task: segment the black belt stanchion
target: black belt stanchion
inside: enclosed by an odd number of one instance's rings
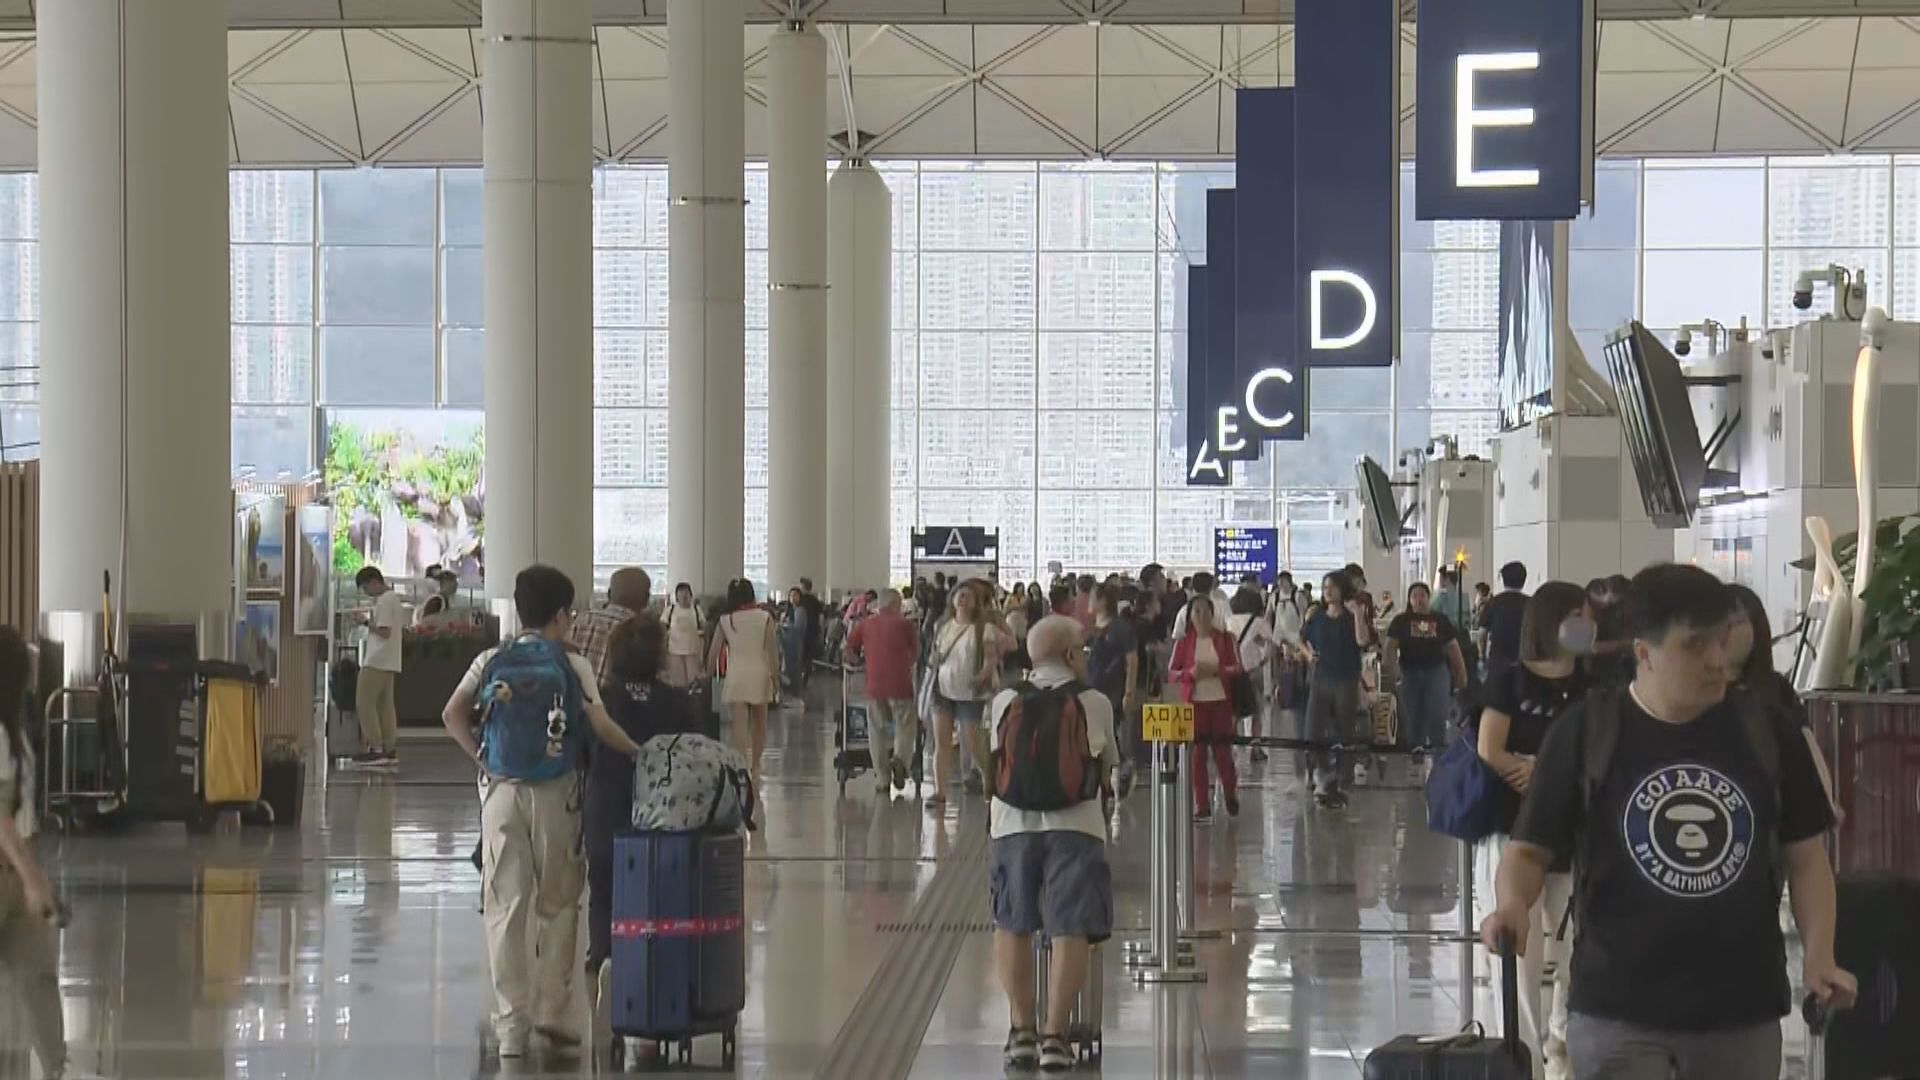
[[[1182,878],[1191,878],[1191,823],[1181,811],[1182,800],[1191,800],[1180,788],[1188,780],[1188,759],[1194,735],[1194,714],[1191,705],[1155,705],[1143,709],[1143,734],[1153,745],[1152,841],[1150,917],[1150,939],[1145,950],[1129,948],[1128,963],[1134,970],[1136,981],[1147,985],[1205,982],[1206,975],[1196,969],[1190,953],[1184,951],[1179,931],[1182,921]],[[1187,853],[1188,865],[1181,866],[1181,852]]]

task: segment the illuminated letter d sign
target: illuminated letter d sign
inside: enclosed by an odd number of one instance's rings
[[[1309,276],[1310,347],[1316,351],[1335,351],[1349,349],[1365,341],[1374,328],[1378,312],[1378,301],[1373,288],[1357,274],[1339,270],[1313,270]],[[1357,298],[1359,306],[1358,323],[1339,336],[1329,336],[1326,325],[1327,290],[1331,285],[1350,290]]]

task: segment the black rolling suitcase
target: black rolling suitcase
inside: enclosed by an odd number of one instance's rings
[[[1920,1023],[1920,994],[1912,989],[1920,983],[1920,881],[1885,875],[1842,877],[1837,883],[1835,958],[1841,968],[1852,973],[1858,982],[1858,998],[1852,1009],[1830,1014],[1809,1000],[1802,1009],[1809,1031],[1808,1080],[1898,1080],[1920,1076],[1920,1040],[1912,1034]]]
[[[1531,1051],[1518,1040],[1518,963],[1511,948],[1504,951],[1502,996],[1503,1038],[1490,1038],[1476,1024],[1454,1035],[1401,1035],[1375,1049],[1364,1062],[1364,1080],[1531,1080]]]

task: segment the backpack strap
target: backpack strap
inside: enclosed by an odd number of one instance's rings
[[[1618,743],[1622,711],[1620,697],[1627,690],[1616,688],[1608,688],[1590,694],[1586,700],[1583,721],[1582,769],[1583,783],[1583,809],[1588,819],[1607,778]]]
[[[1772,709],[1759,706],[1757,701],[1749,700],[1743,703],[1746,707],[1737,707],[1745,736],[1760,765],[1769,785],[1776,795],[1776,814],[1779,810],[1778,799],[1782,769],[1782,753],[1779,740],[1773,725]]]

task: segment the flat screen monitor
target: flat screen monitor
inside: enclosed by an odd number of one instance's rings
[[[1511,221],[1501,223],[1499,298],[1500,307],[1498,373],[1500,424],[1502,431],[1519,429],[1552,408],[1553,369],[1557,359],[1554,301],[1554,264],[1555,222]]]
[[[1624,437],[1649,518],[1654,524],[1668,528],[1689,527],[1706,475],[1705,455],[1689,397],[1687,380],[1676,357],[1636,320],[1610,335],[1605,347],[1606,375],[1617,398]]]
[[[1356,464],[1357,487],[1364,506],[1367,523],[1371,526],[1373,538],[1382,549],[1392,550],[1397,547],[1400,537],[1401,516],[1390,478],[1377,462],[1370,457],[1362,456]]]

